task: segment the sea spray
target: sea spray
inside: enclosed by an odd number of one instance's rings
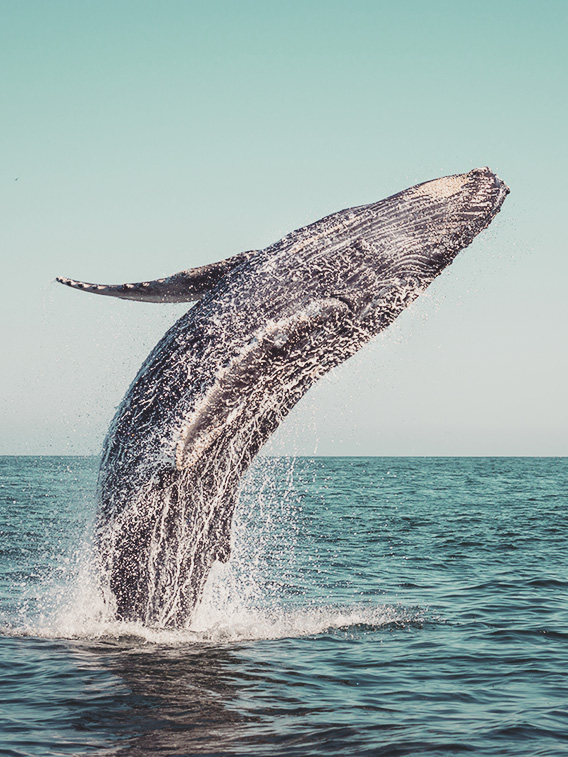
[[[54,639],[129,640],[162,645],[220,643],[304,636],[342,630],[349,634],[356,628],[374,628],[423,623],[424,609],[370,603],[355,596],[351,602],[338,602],[333,587],[325,584],[326,554],[322,553],[323,566],[314,566],[308,555],[318,549],[317,540],[306,526],[305,511],[313,511],[313,502],[321,485],[321,464],[317,460],[259,457],[244,481],[234,523],[231,560],[225,564],[217,563],[206,585],[203,601],[189,627],[172,629],[116,619],[105,599],[98,563],[92,543],[93,485],[97,460],[78,458],[68,467],[43,462],[45,479],[53,489],[59,507],[49,515],[64,525],[51,540],[42,536],[47,513],[44,506],[31,507],[38,492],[19,493],[24,505],[5,511],[19,529],[25,517],[27,530],[38,549],[33,559],[47,559],[41,569],[22,570],[22,580],[11,588],[12,603],[3,605],[2,628],[11,635]],[[38,471],[31,470],[29,475],[36,480]]]

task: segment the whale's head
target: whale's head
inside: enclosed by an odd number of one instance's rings
[[[368,246],[368,256],[357,268],[357,274],[346,275],[353,282],[354,296],[360,321],[368,323],[373,331],[385,327],[436,278],[456,257],[458,253],[472,242],[476,235],[486,228],[499,211],[509,189],[502,180],[486,167],[458,175],[445,177],[418,185],[375,205],[376,221],[362,245]],[[369,270],[377,277],[373,282]],[[367,279],[372,286],[365,285]]]
[[[259,254],[256,276],[261,283],[251,300],[257,310],[263,297],[267,315],[276,312],[287,317],[296,312],[319,319],[321,312],[332,313],[334,302],[338,321],[349,319],[353,328],[360,328],[371,335],[386,326],[452,262],[460,250],[469,245],[477,234],[487,227],[501,206],[510,189],[487,167],[462,174],[445,177],[417,185],[379,202],[342,211],[292,233]]]
[[[481,168],[462,174],[445,177],[423,183],[390,198],[386,202],[397,203],[402,210],[401,221],[394,223],[396,239],[392,259],[393,264],[400,266],[401,273],[413,272],[427,280],[436,277],[456,256],[459,251],[469,245],[477,234],[486,228],[499,211],[509,189],[505,183],[488,168]]]

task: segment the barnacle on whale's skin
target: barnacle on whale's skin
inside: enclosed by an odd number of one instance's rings
[[[291,233],[265,249],[245,252],[216,263],[152,282],[118,285],[95,285],[62,278],[58,281],[81,291],[149,302],[197,302],[162,338],[139,370],[112,422],[104,444],[98,487],[99,508],[95,535],[105,590],[117,618],[167,626],[188,625],[214,560],[229,560],[232,519],[239,481],[264,442],[315,381],[350,356],[394,320],[493,219],[510,190],[488,167],[423,183],[381,201],[340,211]]]

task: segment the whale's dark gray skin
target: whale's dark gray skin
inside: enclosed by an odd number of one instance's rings
[[[229,560],[231,524],[239,481],[260,448],[311,385],[389,325],[494,218],[509,190],[487,167],[421,184],[379,202],[338,212],[293,232],[263,250],[247,252],[217,264],[153,282],[107,287],[60,279],[64,284],[87,291],[149,301],[199,301],[168,331],[143,364],[117,412],[104,443],[98,487],[97,543],[109,602],[117,618],[158,625],[181,626],[189,624],[214,560]]]

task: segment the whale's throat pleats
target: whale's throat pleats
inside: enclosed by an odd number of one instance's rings
[[[351,312],[348,304],[335,296],[310,302],[308,306],[282,319],[270,321],[256,332],[235,358],[218,373],[215,382],[202,398],[182,428],[176,448],[176,468],[182,470],[192,466],[223,433],[234,433],[234,427],[247,428],[246,416],[254,417],[258,433],[258,445],[265,441],[261,421],[264,411],[282,418],[297,400],[296,393],[301,394],[330,367],[320,358],[312,359],[310,346],[318,345],[327,334],[331,338]],[[258,388],[252,377],[269,374],[274,376],[274,380]],[[290,360],[290,352],[298,352],[302,359]],[[291,366],[295,367],[293,371],[286,370]]]

